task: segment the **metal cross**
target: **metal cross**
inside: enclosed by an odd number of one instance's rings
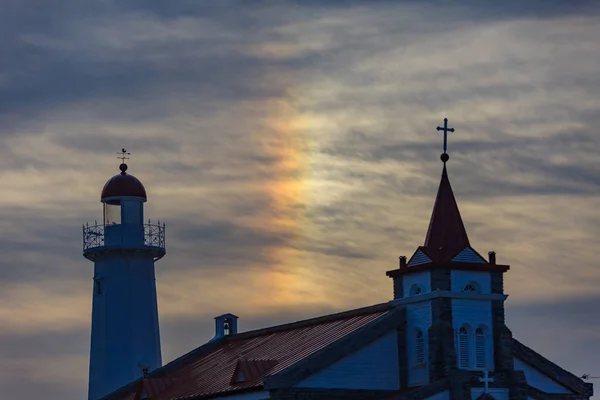
[[[121,159],[124,164],[125,159],[130,159],[127,156],[131,154],[129,151],[128,153],[124,147],[122,150],[122,151],[117,153],[118,155],[117,159],[118,158]]]
[[[444,118],[444,126],[443,128],[439,126],[437,127],[437,131],[444,131],[444,143],[443,148],[445,154],[447,150],[447,132],[453,132],[455,131],[454,128],[448,128],[447,123],[448,123],[448,119],[446,118]]]
[[[484,370],[483,373],[483,378],[480,377],[479,380],[480,382],[484,383],[484,393],[488,393],[489,388],[488,385],[490,383],[494,382],[494,379],[490,377],[489,376],[489,372],[488,370]]]

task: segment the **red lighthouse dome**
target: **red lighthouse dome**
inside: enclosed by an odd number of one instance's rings
[[[126,173],[127,165],[123,163],[120,166],[121,173],[118,174],[109,179],[104,186],[101,195],[101,199],[104,203],[104,199],[115,197],[135,197],[147,199],[146,191],[142,183],[134,176]],[[106,203],[111,203],[111,200]]]

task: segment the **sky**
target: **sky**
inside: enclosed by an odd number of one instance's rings
[[[573,373],[600,376],[600,277],[597,254],[600,220],[600,79],[600,6],[591,1],[381,1],[254,1],[63,0],[0,0],[0,251],[0,392],[6,400],[86,398],[87,386],[93,264],[82,257],[82,224],[103,218],[99,192],[110,177],[118,172],[117,150],[130,150],[129,171],[143,182],[147,190],[146,217],[167,223],[167,256],[156,265],[163,357],[165,363],[208,341],[214,334],[214,316],[230,311],[240,317],[240,331],[244,331],[392,300],[392,282],[384,273],[397,267],[399,255],[409,256],[423,243],[441,171],[442,135],[434,129],[449,117],[449,175],[473,247],[482,254],[495,249],[499,263],[512,265],[505,277],[507,323],[516,338]]]

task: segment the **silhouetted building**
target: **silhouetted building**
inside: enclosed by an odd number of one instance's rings
[[[496,263],[496,253],[490,252],[487,259],[471,247],[450,183],[446,166],[448,155],[444,151],[442,175],[424,245],[418,247],[410,258],[401,257],[399,268],[386,272],[393,281],[393,300],[382,304],[254,331],[238,333],[238,317],[229,313],[216,318],[216,334],[212,341],[144,376],[140,370],[136,379],[104,398],[110,400],[240,399],[350,399],[445,400],[486,399],[507,400],[588,399],[592,394],[592,385],[571,374],[513,338],[505,320],[503,279],[510,266]],[[153,314],[142,324],[154,326]],[[111,367],[119,369],[118,360],[113,358]]]

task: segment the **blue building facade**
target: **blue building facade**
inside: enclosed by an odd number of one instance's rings
[[[101,400],[195,400],[216,399],[239,400],[522,400],[589,400],[593,393],[593,386],[515,339],[505,322],[505,305],[504,275],[511,267],[498,263],[494,250],[485,258],[472,247],[455,198],[446,166],[449,158],[444,145],[442,174],[424,244],[418,247],[411,257],[400,257],[398,268],[385,272],[393,281],[393,299],[384,303],[296,322],[245,332],[238,332],[238,316],[228,313],[215,317],[215,335],[212,340],[145,376],[138,377]],[[132,333],[127,331],[122,333],[130,341]],[[444,133],[451,131],[444,120]],[[127,343],[120,342],[127,351]]]
[[[144,223],[144,204],[147,200],[145,188],[138,179],[127,173],[127,165],[123,163],[120,167],[121,172],[110,179],[104,186],[101,196],[103,207],[103,221],[92,225],[86,224],[83,228],[83,256],[94,263],[91,339],[89,377],[88,400],[96,400],[133,380],[144,376],[162,366],[158,311],[154,263],[165,255],[165,224]]]

